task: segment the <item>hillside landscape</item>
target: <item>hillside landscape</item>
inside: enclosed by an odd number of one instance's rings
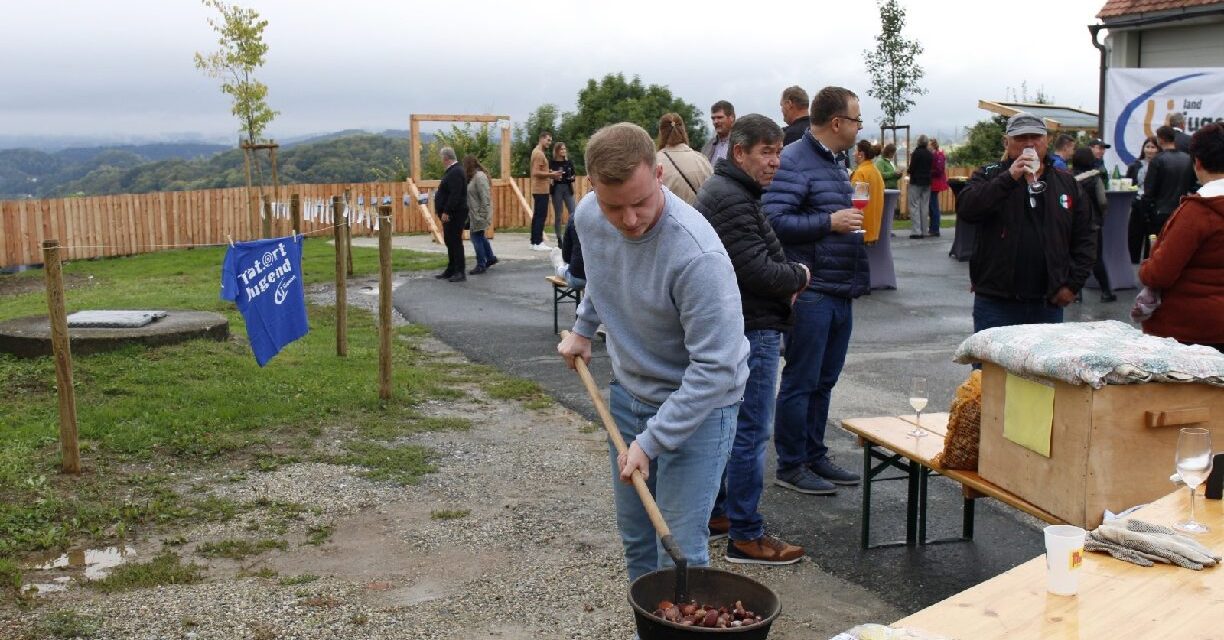
[[[232,146],[192,142],[67,148],[53,152],[26,148],[0,150],[0,199],[41,198],[187,190],[242,186],[246,184],[242,151]],[[278,154],[278,172],[281,184],[306,183],[362,182],[399,177],[407,166],[407,132],[391,130],[376,133],[349,130],[317,136],[282,145]]]

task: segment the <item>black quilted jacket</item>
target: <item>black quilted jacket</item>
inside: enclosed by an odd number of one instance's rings
[[[742,300],[745,330],[771,329],[785,331],[793,324],[790,299],[805,284],[806,274],[798,263],[787,262],[781,244],[774,233],[761,208],[760,200],[762,189],[757,182],[732,163],[724,159],[717,162],[713,176],[702,185],[697,196],[696,207],[707,219],[718,234],[733,264]]]

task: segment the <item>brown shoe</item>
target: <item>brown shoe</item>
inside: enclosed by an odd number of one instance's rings
[[[775,537],[766,534],[759,538],[749,541],[741,541],[729,540],[726,551],[725,558],[728,562],[742,564],[787,565],[798,562],[804,557],[804,548],[789,544]]]
[[[709,539],[712,541],[727,538],[730,530],[730,520],[726,515],[711,517],[708,524],[709,532]]]

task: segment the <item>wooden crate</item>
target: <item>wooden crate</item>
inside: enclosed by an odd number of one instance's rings
[[[984,479],[1062,519],[1090,530],[1100,524],[1105,508],[1115,512],[1159,498],[1174,489],[1168,478],[1175,470],[1174,455],[1180,426],[1209,427],[1216,451],[1224,450],[1224,389],[1204,384],[1165,384],[1111,385],[1095,391],[1090,386],[1051,381],[1055,389],[1051,446],[1049,459],[1003,437],[1006,371],[994,363],[983,364],[983,393],[979,475]]]

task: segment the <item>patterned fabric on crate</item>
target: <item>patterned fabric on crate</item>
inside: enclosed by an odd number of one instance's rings
[[[974,370],[966,380],[958,387],[949,412],[949,418],[943,451],[933,458],[932,462],[937,468],[976,471],[978,466],[981,418],[981,370]]]
[[[1126,323],[1111,320],[1107,321],[998,327],[984,330],[968,337],[957,349],[953,360],[959,363],[990,362],[1022,377],[1054,379],[1077,385],[1088,384],[1097,389],[1109,384],[1134,384],[1152,382],[1195,382],[1224,387],[1224,355],[1211,347],[1184,345],[1172,339],[1147,335]]]

